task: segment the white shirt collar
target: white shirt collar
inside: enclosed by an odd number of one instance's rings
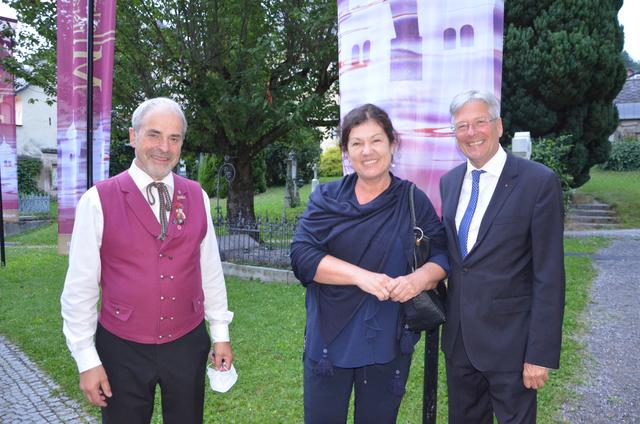
[[[483,166],[480,169],[484,170],[487,174],[497,177],[499,177],[502,171],[507,159],[507,154],[500,144],[497,151],[491,159]],[[467,159],[467,168],[465,176],[467,176],[474,170],[478,169]]]
[[[154,180],[136,164],[136,160],[134,159],[128,171],[134,182],[140,191],[143,192],[150,183],[154,182]],[[173,192],[174,182],[173,173],[171,172],[160,181],[167,185],[169,190],[169,194]]]

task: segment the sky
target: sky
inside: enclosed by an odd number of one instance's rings
[[[640,24],[638,24],[638,17],[640,17],[640,0],[624,0],[623,5],[618,14],[619,22],[624,26],[625,36],[625,49],[636,62],[640,62]],[[15,18],[15,11],[3,2],[0,1],[0,16]]]
[[[619,23],[624,26],[625,38],[625,49],[636,62],[640,62],[640,26],[638,22],[640,15],[640,0],[624,0],[623,5],[618,14]]]

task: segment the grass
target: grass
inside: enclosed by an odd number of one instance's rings
[[[227,278],[229,302],[235,315],[231,330],[239,379],[235,387],[227,394],[216,394],[207,389],[205,405],[205,423],[302,423],[302,353],[304,322],[304,289],[297,285],[290,286]],[[86,405],[79,391],[76,367],[66,347],[62,333],[59,300],[67,265],[67,257],[57,255],[55,247],[55,224],[12,238],[19,245],[7,249],[7,267],[0,269],[0,332],[15,343],[56,381],[67,395]],[[563,403],[576,396],[571,390],[582,378],[584,350],[578,340],[585,327],[580,317],[588,301],[588,289],[594,273],[589,256],[566,256],[567,299],[561,367],[539,393],[539,423],[555,423]],[[406,394],[398,419],[399,423],[421,423],[422,380],[424,349],[422,340],[415,354]],[[605,246],[607,241],[603,239],[567,239],[566,252],[590,254]],[[441,354],[439,374],[438,422],[447,422],[447,403],[443,361]],[[97,408],[85,407],[94,414],[98,415]],[[157,412],[152,422],[161,422]],[[32,244],[50,246],[34,248]]]
[[[577,193],[588,194],[603,202],[608,204],[614,207],[620,218],[622,228],[640,228],[640,171],[630,171],[624,172],[608,171],[604,171],[594,166],[590,171],[591,180],[577,190]]]
[[[285,186],[271,187],[264,193],[261,193],[254,196],[254,207],[256,216],[263,216],[267,215],[271,218],[281,218],[284,210],[287,220],[291,220],[298,216],[303,212],[311,192],[311,184],[306,184],[299,189],[301,205],[294,208],[284,208]],[[226,215],[226,199],[220,199],[219,203],[222,216]],[[215,217],[217,201],[215,197],[211,197],[211,211]],[[320,177],[320,183],[323,183],[341,178],[339,177]]]

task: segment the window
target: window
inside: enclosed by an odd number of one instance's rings
[[[22,98],[17,96],[15,98],[15,125],[19,126],[23,125],[23,111]]]
[[[460,29],[461,45],[463,47],[470,47],[474,45],[474,30],[472,26],[470,25],[465,25]]]
[[[363,47],[363,62],[366,64],[368,64],[370,60],[370,56],[371,42],[368,40],[364,42]]]
[[[446,50],[450,50],[455,49],[456,45],[456,33],[455,29],[451,28],[446,28],[443,34],[443,38],[444,48]]]
[[[357,65],[360,61],[360,49],[359,45],[354,45],[352,48],[352,65]]]

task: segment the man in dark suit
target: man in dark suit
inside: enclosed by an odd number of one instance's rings
[[[443,176],[440,182],[443,221],[447,234],[451,266],[448,282],[447,321],[443,329],[442,346],[446,359],[450,423],[492,423],[494,413],[500,423],[534,423],[536,419],[536,394],[548,378],[548,370],[559,368],[565,284],[563,244],[563,199],[559,180],[552,170],[538,163],[517,157],[504,151],[498,141],[503,132],[498,100],[491,94],[473,90],[456,95],[450,106],[453,127],[459,148],[469,160]]]

